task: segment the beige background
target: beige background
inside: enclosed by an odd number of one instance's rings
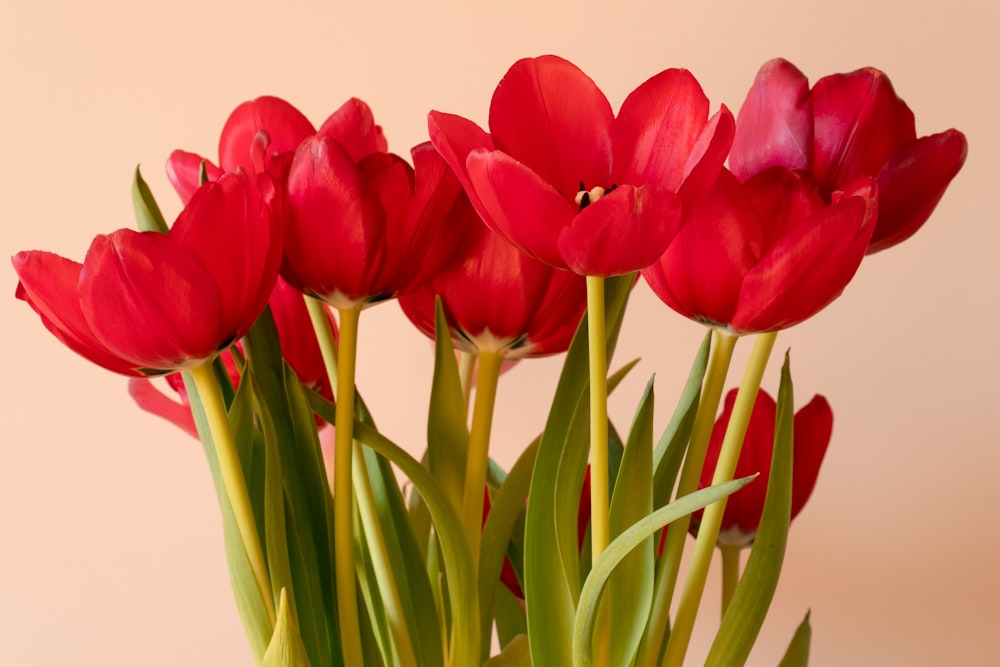
[[[161,170],[168,152],[177,146],[213,155],[223,120],[238,102],[267,92],[288,98],[318,123],[350,95],[369,101],[397,153],[424,139],[424,114],[433,107],[485,122],[490,94],[506,68],[519,57],[551,52],[572,59],[594,78],[617,107],[629,90],[662,68],[685,65],[699,77],[713,101],[738,108],[759,64],[781,54],[813,78],[870,64],[884,69],[914,110],[922,135],[957,126],[969,135],[970,158],[929,225],[907,244],[867,260],[845,296],[817,318],[779,337],[778,349],[792,346],[798,406],[816,392],[826,393],[836,413],[834,440],[815,495],[792,531],[785,577],[752,665],[774,665],[802,614],[813,609],[815,665],[991,665],[998,655],[998,465],[996,332],[1000,330],[996,172],[1000,13],[992,0],[700,2],[345,2],[176,0],[164,2],[41,0],[31,3],[6,0],[0,26],[0,101],[4,155],[0,163],[0,256],[42,247],[80,260],[93,234],[131,225],[130,178],[138,161],[168,212],[179,208]],[[199,444],[131,405],[123,379],[91,366],[59,345],[24,304],[14,301],[15,273],[2,267],[4,373],[0,393],[0,663],[7,665],[250,665],[228,585],[214,496]],[[359,384],[390,437],[420,450],[430,365],[428,344],[403,319],[394,303],[370,311],[363,317]],[[636,291],[617,362],[642,355],[643,362],[612,404],[613,417],[625,426],[646,377],[656,371],[662,427],[702,330],[665,309],[642,284]],[[501,385],[496,438],[497,458],[508,463],[540,426],[559,361],[541,361],[514,369]],[[716,589],[711,590],[692,652],[692,664],[701,664],[717,611]],[[775,390],[778,364],[773,361],[765,385]]]

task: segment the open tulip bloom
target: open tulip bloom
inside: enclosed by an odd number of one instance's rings
[[[130,377],[129,390],[139,406],[200,438],[217,489],[235,600],[256,664],[287,667],[666,666],[682,666],[715,549],[723,551],[724,613],[705,665],[743,665],[759,634],[777,585],[791,522],[811,494],[831,436],[832,412],[820,396],[796,412],[787,353],[776,401],[759,389],[778,332],[813,316],[841,295],[866,255],[907,240],[928,218],[966,158],[966,139],[957,129],[917,138],[913,114],[877,69],[827,76],[813,85],[786,60],[764,64],[735,120],[724,105],[713,116],[698,80],[684,69],[666,69],[632,90],[617,112],[589,77],[561,57],[543,56],[516,62],[499,83],[489,108],[489,132],[459,116],[431,111],[428,141],[413,148],[409,159],[393,154],[368,105],[353,97],[318,126],[280,97],[260,97],[237,106],[222,128],[217,164],[192,152],[174,151],[166,170],[185,207],[169,228],[138,171],[132,194],[139,228],[96,236],[81,264],[40,250],[15,255],[17,293],[62,343],[99,366]],[[651,379],[627,427],[607,411],[607,396],[638,363],[610,368],[637,272],[668,307],[708,329],[666,430],[654,439],[655,400]],[[376,428],[376,414],[391,408],[357,394],[368,369],[355,369],[361,311],[395,298],[417,329],[435,340],[428,421],[404,432],[409,451],[427,447],[419,460]],[[563,353],[566,359],[546,421],[507,472],[489,458],[493,419],[526,419],[523,415],[495,414],[502,364]],[[757,338],[742,379],[719,409],[735,344],[743,335]],[[809,618],[796,630],[782,665],[807,665]],[[696,542],[682,569],[685,540]],[[319,434],[334,441],[327,459]]]

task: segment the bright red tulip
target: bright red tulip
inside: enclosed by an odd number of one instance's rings
[[[736,479],[760,472],[760,478],[728,497],[718,542],[723,545],[747,546],[752,543],[760,523],[770,473],[775,433],[776,405],[772,397],[761,389],[754,406],[735,473]],[[825,398],[817,395],[794,415],[793,430],[793,472],[791,520],[797,516],[811,495],[832,434],[833,414]],[[726,397],[724,411],[714,426],[700,482],[700,488],[710,487],[738,390],[732,389]],[[691,532],[696,535],[702,514],[701,510],[692,516]]]
[[[155,375],[197,365],[211,358],[247,332],[264,307],[276,281],[281,255],[281,228],[269,211],[270,182],[263,193],[257,179],[241,169],[199,189],[179,216],[168,234],[123,229],[94,239],[82,265],[44,251],[19,252],[12,260],[20,281],[16,293],[39,313],[45,326],[73,350],[100,365],[125,375]]]
[[[709,120],[709,103],[695,77],[685,70],[666,70],[648,80],[628,96],[616,117],[606,97],[589,77],[570,63],[553,55],[515,62],[497,87],[490,106],[490,135],[468,119],[432,111],[428,120],[431,140],[457,174],[477,210],[489,226],[525,252],[546,263],[584,275],[605,276],[623,274],[646,267],[660,256],[680,225],[681,201],[695,203],[711,185],[723,162],[733,136],[733,117],[725,106]]]
[[[873,182],[862,177],[832,195],[829,205],[812,181],[799,172],[776,167],[762,172],[742,184],[725,169],[701,205],[685,211],[684,225],[659,260],[641,273],[649,285],[666,304],[686,317],[739,334],[785,329],[814,315],[839,295],[855,273],[869,245],[876,214]]]
[[[476,353],[486,350],[500,353],[507,359],[545,355],[564,351],[568,347],[586,307],[586,285],[583,277],[553,268],[528,256],[483,225],[465,196],[461,195],[467,230],[463,245],[445,269],[408,294],[400,297],[399,303],[407,317],[426,335],[433,337],[435,325],[435,297],[440,296],[455,346],[465,352]]]
[[[375,152],[357,159],[350,146],[322,131],[300,144],[289,173],[286,205],[288,217],[282,273],[290,284],[339,308],[366,306],[395,296],[431,277],[448,261],[465,233],[466,216],[455,206],[461,187],[445,163],[428,142],[412,149],[413,167],[397,155]]]
[[[810,90],[806,76],[786,60],[776,59],[763,64],[738,115],[735,138],[729,160],[730,168],[743,181],[773,165],[807,171],[819,184],[825,197],[840,189],[860,175],[876,179],[879,204],[878,220],[868,252],[876,252],[906,240],[923,225],[966,159],[967,145],[964,135],[955,129],[917,139],[913,113],[895,92],[887,76],[873,67],[821,78]]]

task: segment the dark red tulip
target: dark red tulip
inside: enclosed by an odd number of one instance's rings
[[[763,64],[737,117],[736,133],[729,161],[731,169],[742,181],[774,165],[807,171],[819,184],[824,195],[828,197],[859,176],[868,176],[876,180],[879,205],[878,219],[868,252],[876,252],[906,240],[923,225],[966,159],[967,145],[964,135],[955,129],[917,138],[913,113],[897,95],[887,76],[877,69],[867,68],[821,78],[810,90],[806,76],[793,65],[779,58]]]
[[[616,118],[606,97],[589,77],[570,63],[553,55],[515,62],[498,85],[490,106],[490,135],[467,119],[432,111],[428,120],[431,140],[457,174],[477,210],[489,226],[525,252],[546,263],[584,275],[605,276],[623,274],[648,266],[661,254],[680,225],[681,201],[695,203],[714,180],[729,148],[733,131],[733,117],[725,107],[709,120],[709,103],[694,77],[685,70],[666,70],[648,80],[628,96]]]
[[[357,160],[349,149],[353,142],[343,143],[322,131],[300,144],[289,173],[286,205],[288,217],[282,273],[290,284],[339,308],[354,308],[394,297],[434,275],[451,256],[465,233],[466,216],[455,205],[461,189],[458,181],[428,142],[412,149],[413,167],[397,155],[374,151]]]
[[[854,275],[868,247],[874,225],[876,209],[872,180],[862,177],[832,195],[829,205],[814,183],[800,172],[777,167],[765,170],[743,183],[725,169],[700,205],[686,211],[684,225],[659,260],[641,273],[656,294],[674,310],[692,319],[739,334],[779,330],[809,318],[836,298]]]
[[[269,211],[270,183],[263,193],[257,179],[241,169],[199,189],[179,216],[168,234],[123,229],[94,239],[82,265],[44,251],[19,252],[12,260],[20,281],[16,294],[38,312],[44,324],[70,348],[100,365],[126,375],[158,375],[204,362],[245,334],[262,311],[275,284],[281,256],[281,229]]]
[[[474,354],[486,350],[500,353],[506,358],[540,356],[564,351],[568,347],[586,306],[586,285],[583,277],[548,266],[523,253],[483,224],[465,196],[461,195],[462,215],[468,230],[462,246],[445,269],[399,300],[404,313],[426,335],[433,337],[435,325],[435,297],[440,296],[455,347]]]
[[[735,473],[738,478],[760,473],[759,478],[729,497],[723,517],[719,539],[720,545],[747,546],[752,543],[760,523],[770,472],[775,433],[776,403],[766,391],[760,390],[754,406]],[[824,397],[817,395],[794,415],[793,432],[793,472],[791,520],[797,516],[811,495],[831,437],[833,417],[829,404]],[[726,397],[724,411],[714,426],[700,482],[700,489],[710,486],[738,390],[732,389]],[[692,516],[691,531],[695,535],[703,513],[699,512]]]

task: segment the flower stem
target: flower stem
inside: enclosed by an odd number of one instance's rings
[[[218,380],[210,362],[191,369],[190,373],[202,402],[212,437],[223,483],[247,556],[260,595],[272,626],[276,620],[275,606],[265,559],[236,445],[223,400]]]
[[[490,436],[496,396],[502,358],[501,354],[490,351],[481,351],[478,356],[478,375],[466,464],[462,509],[462,525],[470,550],[473,564],[478,569],[482,524],[482,520],[487,473]]]
[[[721,524],[726,502],[724,498],[705,508],[684,590],[680,600],[674,625],[669,638],[663,663],[664,667],[681,667],[690,639]],[[776,338],[777,332],[769,332],[758,336],[745,371],[723,442],[719,458],[712,481],[713,485],[732,480],[746,431],[765,368]]]
[[[352,480],[353,460],[354,386],[358,328],[360,308],[339,308],[339,349],[334,353],[333,340],[325,310],[320,302],[311,298],[306,298],[307,307],[319,342],[330,381],[336,388],[334,474],[333,496],[334,504],[334,562],[340,636],[345,663],[354,667],[362,667],[363,661],[355,577],[354,553],[353,504],[354,496]]]
[[[459,351],[459,373],[467,419],[470,402],[472,387],[472,379],[476,366],[477,356],[471,353]]]
[[[590,466],[592,562],[596,560],[607,547],[610,540],[609,517],[609,474],[608,451],[606,327],[605,318],[605,283],[603,277],[587,276],[587,296],[590,396]],[[599,638],[595,645],[603,649],[608,643],[599,639],[610,635],[610,619],[605,615],[599,617],[595,633]],[[595,654],[596,665],[607,665],[610,657],[606,650],[598,650]]]
[[[690,438],[690,442],[675,497],[680,498],[697,490],[713,426],[734,350],[738,337],[716,329],[713,334],[713,348]],[[636,663],[637,667],[653,667],[657,664],[669,623],[670,606],[675,587],[690,519],[688,515],[672,522],[667,533],[663,554],[659,561],[651,613],[645,637],[642,643]]]
[[[721,615],[724,616],[731,601],[740,577],[740,555],[741,547],[733,545],[719,545],[721,555],[722,565],[722,586]]]

